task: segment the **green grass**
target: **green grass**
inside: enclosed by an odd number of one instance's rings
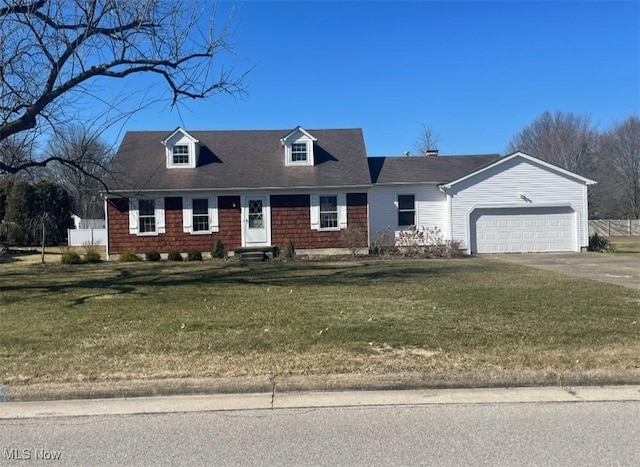
[[[47,382],[108,381],[136,378],[151,378],[285,374],[308,374],[473,371],[489,375],[495,370],[536,370],[555,371],[632,369],[640,363],[640,295],[638,291],[477,258],[454,260],[420,260],[268,263],[243,266],[237,262],[96,264],[74,265],[0,264],[0,384]]]

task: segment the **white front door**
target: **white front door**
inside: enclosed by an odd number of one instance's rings
[[[269,234],[269,223],[270,221],[268,200],[267,196],[245,196],[242,208],[243,228],[243,246],[262,245],[267,245],[270,243]]]

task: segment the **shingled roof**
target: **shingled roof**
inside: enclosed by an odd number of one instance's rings
[[[201,146],[198,167],[194,168],[167,169],[165,148],[161,142],[173,131],[132,131],[126,133],[112,164],[109,177],[104,181],[110,191],[176,191],[208,189],[266,189],[340,187],[365,187],[371,185],[362,129],[307,129],[317,140],[314,149],[316,166],[294,167],[285,165],[285,152],[280,140],[292,130],[280,130],[202,131],[189,131],[190,135],[199,140]]]
[[[497,154],[486,154],[483,155],[422,156],[414,157],[372,157],[368,159],[372,183],[376,184],[411,183],[422,183],[426,182],[445,183],[455,180],[494,162],[501,157]]]

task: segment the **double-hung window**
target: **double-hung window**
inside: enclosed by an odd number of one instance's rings
[[[306,164],[308,158],[307,143],[303,142],[304,143],[292,143],[291,148],[291,162],[294,163],[299,162],[297,163],[305,162]]]
[[[145,199],[131,198],[129,208],[129,233],[135,235],[151,236],[166,233],[164,202],[164,197],[160,197],[153,199]]]
[[[172,149],[172,157],[173,165],[189,165],[189,154],[187,145],[174,145]]]
[[[398,226],[409,226],[416,225],[415,218],[415,195],[398,195]]]
[[[338,228],[338,205],[337,196],[333,195],[327,196],[319,196],[320,227],[322,229],[329,229]]]
[[[183,205],[183,232],[191,234],[208,234],[219,231],[217,200],[217,196],[204,197],[202,194],[201,197],[183,197],[182,203]]]
[[[194,232],[201,232],[210,230],[209,216],[209,207],[208,198],[202,199],[192,199],[192,217],[193,215],[192,223]]]
[[[338,230],[347,228],[347,198],[345,193],[340,193],[336,194],[310,194],[310,217],[312,230]]]
[[[138,207],[139,211],[139,233],[155,233],[156,231],[155,204],[155,200],[151,199],[150,200],[140,199]]]

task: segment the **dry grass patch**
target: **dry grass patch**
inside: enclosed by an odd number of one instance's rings
[[[0,264],[1,283],[0,383],[9,384],[119,381],[132,379],[280,375],[382,374],[406,372],[493,375],[517,371],[564,372],[587,371],[630,371],[640,366],[640,292],[633,290],[479,258],[452,260],[430,260],[275,263],[244,265],[235,262],[102,264],[68,266]]]
[[[617,252],[622,253],[629,253],[640,254],[640,237],[610,237],[609,240],[613,243],[616,248]]]

